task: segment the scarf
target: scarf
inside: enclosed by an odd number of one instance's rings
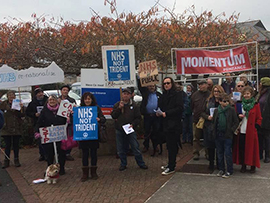
[[[219,131],[224,132],[226,131],[226,125],[227,125],[225,112],[230,108],[230,105],[225,106],[227,107],[222,108],[220,104],[218,107],[218,127]]]
[[[47,102],[47,108],[55,114],[57,113],[59,106],[59,104],[58,104],[54,107],[50,106]]]
[[[246,113],[246,118],[248,118],[249,111],[254,107],[256,101],[255,100],[253,96],[252,98],[247,100],[244,98],[243,97],[242,102],[243,108]]]

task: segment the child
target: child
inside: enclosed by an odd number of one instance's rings
[[[217,176],[225,178],[229,178],[229,176],[233,174],[233,170],[232,149],[232,143],[234,132],[237,128],[239,123],[235,109],[230,106],[230,99],[228,95],[224,93],[220,94],[219,101],[219,105],[217,109],[215,109],[213,117],[214,128],[213,131],[213,135],[215,139],[217,153],[218,159],[218,167],[220,171],[218,172]],[[227,172],[225,173],[224,155],[225,155],[227,168]]]
[[[243,89],[242,94],[242,107],[241,112],[238,112],[238,115],[242,122],[240,129],[240,132],[236,140],[234,148],[234,163],[243,165],[240,172],[246,172],[246,165],[250,165],[251,167],[250,173],[255,173],[256,167],[260,168],[259,145],[258,141],[258,137],[256,128],[260,128],[261,122],[262,120],[260,108],[259,104],[255,102],[255,98],[253,97],[254,91],[252,87],[248,86]]]

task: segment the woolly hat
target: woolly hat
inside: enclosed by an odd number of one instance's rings
[[[34,91],[34,95],[36,95],[40,92],[42,92],[44,91],[40,88],[36,88]]]
[[[260,83],[264,86],[270,86],[270,78],[268,77],[263,77],[262,79],[261,77]]]

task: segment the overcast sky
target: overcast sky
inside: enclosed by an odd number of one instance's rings
[[[19,18],[25,21],[31,20],[31,14],[35,12],[38,16],[44,14],[55,17],[62,17],[66,20],[89,20],[91,17],[90,7],[100,14],[102,16],[108,16],[110,12],[109,6],[104,6],[104,0],[0,0],[1,5],[0,10],[0,22],[6,22],[5,17],[12,17]],[[205,10],[213,11],[214,15],[217,15],[225,11],[227,17],[231,15],[233,12],[240,13],[240,21],[255,20],[261,20],[267,29],[270,30],[270,6],[269,0],[174,0],[159,0],[160,4],[167,7],[172,8],[175,1],[176,3],[175,13],[183,13],[183,11],[193,5],[195,5],[197,14],[199,14]],[[138,13],[142,11],[146,11],[155,4],[156,0],[116,0],[117,4],[118,12],[124,11]]]

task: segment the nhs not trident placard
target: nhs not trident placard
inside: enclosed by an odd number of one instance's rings
[[[102,46],[102,53],[103,67],[105,78],[105,82],[106,87],[121,87],[134,86],[136,85],[135,74],[135,61],[134,46],[132,45],[121,45],[117,46]]]
[[[98,131],[97,114],[97,108],[98,107],[94,106],[85,107],[76,107],[72,110],[74,111],[73,118],[73,133],[74,131],[73,139],[77,141],[90,140],[97,140],[98,138]]]

